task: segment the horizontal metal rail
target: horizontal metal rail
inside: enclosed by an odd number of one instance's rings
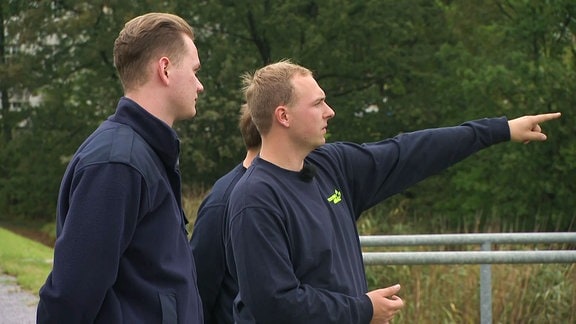
[[[461,245],[482,244],[487,242],[495,244],[530,244],[553,243],[576,243],[576,233],[564,232],[540,232],[538,233],[482,233],[460,234],[431,234],[409,235],[378,235],[360,236],[361,245],[365,247],[380,246],[410,246],[433,245]]]
[[[576,251],[554,250],[547,250],[545,251],[445,251],[403,252],[364,252],[363,257],[365,265],[410,265],[433,264],[516,264],[539,263],[576,263]]]

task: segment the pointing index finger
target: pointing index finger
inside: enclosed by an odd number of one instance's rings
[[[561,113],[560,112],[557,112],[553,113],[540,114],[533,116],[536,118],[536,122],[538,123],[547,121],[559,118],[561,115]]]

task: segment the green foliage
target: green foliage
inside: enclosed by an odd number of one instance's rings
[[[531,266],[517,267],[512,270],[521,278],[521,282],[515,282],[516,287],[512,287],[511,282],[504,280],[497,280],[499,284],[494,287],[494,295],[501,296],[505,300],[518,300],[513,304],[502,304],[495,307],[494,312],[501,322],[544,323],[560,322],[571,323],[576,319],[573,309],[576,302],[576,290],[574,286],[575,264],[559,265],[541,264]],[[518,287],[523,288],[518,293]],[[498,266],[498,270],[505,266]],[[495,279],[500,279],[498,275]]]
[[[373,141],[422,128],[455,125],[470,119],[504,115],[510,117],[550,111],[563,111],[563,118],[542,126],[549,136],[548,142],[527,145],[505,144],[484,151],[382,203],[385,209],[411,215],[416,223],[422,219],[451,226],[455,230],[482,230],[497,224],[502,228],[550,230],[573,228],[576,219],[574,194],[576,173],[573,112],[576,101],[572,93],[575,87],[575,5],[568,0],[485,2],[480,1],[376,0],[364,1],[336,0],[320,1],[296,0],[280,3],[244,1],[93,1],[85,2],[40,0],[26,2],[7,0],[0,4],[4,25],[2,45],[28,49],[0,62],[0,89],[9,96],[25,89],[44,98],[40,106],[25,106],[18,110],[1,109],[2,137],[0,144],[0,212],[52,220],[58,186],[66,163],[82,140],[105,118],[113,112],[121,90],[112,62],[112,43],[126,20],[152,10],[178,13],[194,25],[202,68],[199,76],[205,87],[199,101],[197,118],[175,125],[182,140],[181,164],[185,186],[206,188],[243,158],[244,150],[236,122],[242,101],[240,76],[270,62],[289,58],[312,69],[337,115],[330,123],[329,140]]]

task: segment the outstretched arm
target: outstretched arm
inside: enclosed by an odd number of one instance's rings
[[[562,113],[556,112],[557,113],[552,113],[533,115],[524,116],[514,119],[508,121],[510,130],[510,135],[511,141],[528,143],[531,141],[545,141],[548,137],[543,133],[539,124],[551,120],[559,118]]]

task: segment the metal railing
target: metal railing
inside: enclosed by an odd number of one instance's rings
[[[362,247],[432,246],[443,245],[480,245],[482,251],[422,251],[400,252],[362,252],[365,265],[410,265],[433,264],[480,264],[480,315],[482,324],[492,324],[492,297],[491,264],[517,264],[540,263],[576,263],[576,250],[552,250],[492,251],[492,244],[542,244],[561,243],[576,244],[576,233],[564,232],[547,232],[543,233],[491,233],[469,234],[437,234],[415,235],[381,235],[359,236]]]

